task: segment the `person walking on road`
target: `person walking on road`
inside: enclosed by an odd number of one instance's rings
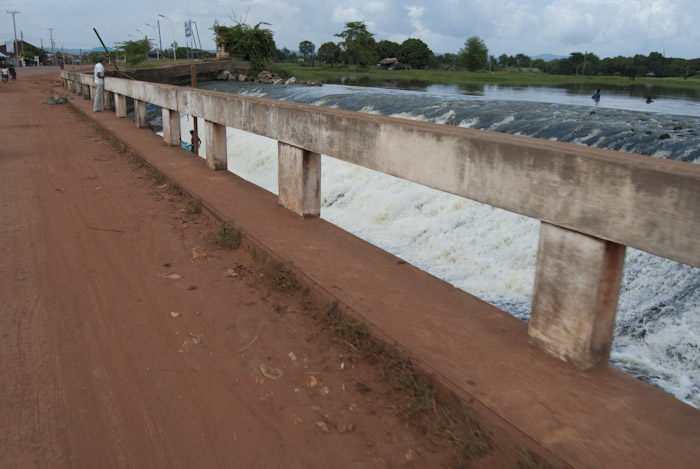
[[[105,73],[104,63],[107,59],[103,56],[100,56],[98,62],[94,68],[94,82],[96,86],[96,90],[94,100],[93,112],[101,112],[104,107],[104,71]]]

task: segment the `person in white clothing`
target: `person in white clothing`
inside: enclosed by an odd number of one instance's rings
[[[104,56],[100,56],[98,62],[94,68],[94,82],[96,86],[96,90],[94,100],[93,112],[101,112],[104,107],[104,74],[105,70],[104,66],[104,62],[106,62],[106,58]]]

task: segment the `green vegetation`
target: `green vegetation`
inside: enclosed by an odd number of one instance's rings
[[[586,86],[590,88],[598,86],[628,87],[634,84],[680,88],[700,88],[700,76],[687,79],[679,78],[638,78],[634,81],[618,76],[593,76],[557,75],[531,72],[501,71],[489,72],[485,71],[471,72],[460,70],[385,70],[374,68],[360,70],[347,66],[332,66],[318,65],[312,68],[293,63],[277,63],[276,68],[280,76],[289,77],[293,76],[303,80],[320,81],[326,83],[338,83],[343,79],[351,81],[358,81],[362,79],[382,81],[399,81],[469,85],[488,84],[550,86]]]
[[[186,213],[191,214],[198,214],[202,212],[202,203],[201,199],[197,198],[192,198],[188,200],[187,204]]]
[[[262,273],[267,283],[276,290],[286,292],[295,292],[301,289],[301,285],[293,271],[286,267],[284,263],[280,262],[265,257],[262,259],[255,259],[258,263]]]
[[[488,54],[488,50],[483,40],[479,37],[473,36],[468,39],[465,43],[465,47],[461,49],[457,57],[457,63],[470,71],[474,72],[479,70],[483,70],[487,68]]]
[[[250,61],[254,67],[262,67],[273,58],[276,48],[272,31],[260,26],[270,24],[262,22],[252,27],[242,22],[240,22],[231,27],[216,25],[213,28],[215,35],[215,42],[221,46],[223,50],[230,53],[232,57],[239,58]]]
[[[126,58],[127,63],[131,66],[147,59],[148,53],[151,49],[151,41],[146,38],[135,41],[125,41],[117,45],[121,51],[122,51]]]
[[[235,249],[239,247],[241,243],[242,235],[241,231],[238,229],[234,229],[233,225],[228,221],[224,221],[217,229],[216,233],[211,238],[212,243],[220,247],[231,249]]]
[[[338,45],[344,53],[346,62],[354,64],[356,68],[375,64],[378,60],[375,50],[376,48],[376,42],[374,39],[374,34],[369,32],[364,22],[359,21],[355,22],[349,22],[345,23],[345,28],[342,32],[335,35],[343,40]]]

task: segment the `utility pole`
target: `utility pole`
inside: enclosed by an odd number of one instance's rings
[[[14,37],[14,50],[16,58],[18,54],[17,45],[17,39],[16,32],[15,15],[21,12],[17,11],[8,11],[10,10],[6,11],[11,14],[12,14],[13,19]]]
[[[56,64],[55,51],[54,47],[54,43],[52,35],[52,31],[56,28],[47,28],[50,32],[51,50],[52,50],[53,60],[54,65]]]
[[[20,34],[21,40],[21,53],[22,61],[20,65],[21,66],[25,66],[24,55],[24,44],[23,35],[23,31],[21,31],[21,36]]]

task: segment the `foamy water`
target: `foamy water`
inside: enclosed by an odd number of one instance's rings
[[[539,221],[428,188],[324,156],[322,160],[322,218],[402,258],[425,271],[485,300],[523,320],[529,320],[539,232]],[[609,110],[542,103],[437,99],[431,96],[418,99],[409,92],[392,90],[387,93],[340,88],[339,93],[322,96],[309,95],[298,87],[269,87],[285,95],[276,97],[330,107],[348,108],[363,112],[512,133],[695,162],[700,161],[700,125],[696,117]],[[623,370],[700,409],[700,270],[628,248],[611,363]],[[277,141],[229,128],[227,134],[229,170],[271,192],[277,193]],[[660,133],[670,131],[679,120],[686,125],[669,141],[657,138]],[[248,86],[234,91],[256,96],[266,96],[265,88]],[[187,136],[194,123],[190,116],[182,116],[182,134]],[[201,135],[203,143],[200,152],[204,157],[206,135]]]

